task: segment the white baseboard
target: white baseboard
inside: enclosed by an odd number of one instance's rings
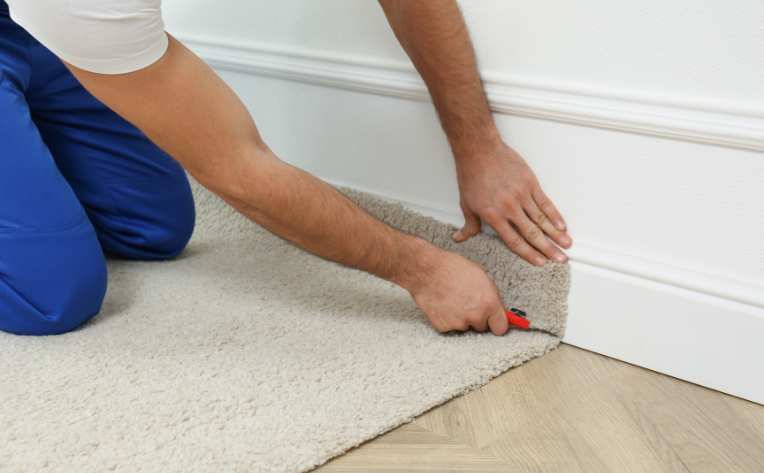
[[[565,342],[640,366],[759,403],[764,404],[764,344],[761,339],[764,332],[764,309],[614,271],[573,261],[568,332],[565,337]]]
[[[703,273],[693,269],[675,266],[650,255],[630,255],[601,243],[577,240],[571,253],[572,279],[569,322],[565,342],[747,399],[764,404],[764,284],[754,280],[733,280],[720,272]],[[736,105],[643,96],[632,93],[612,93],[508,79],[489,75],[485,78],[493,109],[500,113],[725,147],[764,151],[764,110]],[[196,38],[180,37],[213,66],[237,73],[403,99],[429,100],[420,79],[407,66],[302,50],[233,44]],[[405,169],[401,159],[390,163],[391,170],[376,166],[373,171],[358,172],[363,165],[344,165],[357,171],[344,173],[349,179],[336,180],[339,158],[331,172],[321,173],[326,164],[311,169],[334,184],[347,185],[402,202],[415,210],[455,224],[462,222],[457,208],[443,208],[444,173],[441,168],[432,190],[439,189],[437,202],[425,202],[422,197],[409,198],[388,186],[377,186],[377,180],[389,179]],[[272,121],[272,132],[287,138],[291,133],[283,128],[296,127],[303,131],[321,128],[319,115],[314,111],[312,123],[302,123],[293,116]],[[313,135],[313,146],[320,144],[329,155],[348,153],[335,145],[337,135],[330,132],[326,139]],[[365,101],[363,96],[349,93],[344,106]],[[437,146],[428,142],[417,150],[429,155]],[[261,102],[258,109],[265,113],[279,110],[273,103],[270,109]],[[284,94],[293,90],[308,93],[297,84]],[[367,118],[364,124],[370,127],[379,123]],[[383,112],[377,101],[373,112]],[[732,205],[732,196],[722,203]],[[762,227],[753,225],[754,233]],[[392,145],[384,150],[394,152]]]
[[[515,78],[484,71],[483,78],[491,106],[495,112],[676,139],[760,151],[764,151],[764,108],[733,103],[715,103],[707,99],[695,100],[647,95],[632,91],[605,91],[570,85]],[[214,67],[231,71],[303,82],[312,84],[408,99],[430,101],[429,96],[421,79],[408,65],[330,53],[258,44],[247,44],[181,35],[180,39]]]

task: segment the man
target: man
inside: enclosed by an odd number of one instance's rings
[[[244,215],[295,244],[319,256],[375,274],[407,289],[437,331],[489,330],[500,336],[508,329],[497,288],[478,265],[376,221],[323,182],[279,160],[261,138],[249,114],[233,92],[202,61],[164,31],[159,0],[7,0],[11,10],[0,3],[0,283],[0,330],[20,334],[57,334],[76,328],[98,312],[107,286],[103,252],[134,259],[168,259],[180,253],[190,237],[194,221],[193,203],[182,167]],[[565,262],[561,249],[572,245],[562,218],[523,159],[502,141],[493,121],[477,71],[474,53],[459,8],[453,0],[380,0],[394,32],[428,86],[455,157],[465,226],[452,237],[461,242],[479,233],[482,221],[493,227],[512,251],[539,267],[549,259]]]

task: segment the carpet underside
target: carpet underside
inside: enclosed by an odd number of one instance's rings
[[[520,261],[491,236],[481,236],[459,246],[449,241],[452,228],[366,194],[343,191],[382,220],[480,262],[494,277],[506,301],[527,310],[534,325],[551,333],[513,331],[503,337],[473,334],[442,336],[433,331],[405,291],[377,278],[324,261],[296,249],[230,210],[217,198],[195,186],[198,211],[198,228],[187,250],[176,261],[156,263],[109,261],[109,289],[101,314],[78,331],[55,337],[33,338],[0,334],[0,471],[105,472],[299,472],[307,470],[451,398],[483,384],[501,372],[556,348],[565,325],[568,266],[551,264],[540,270]]]

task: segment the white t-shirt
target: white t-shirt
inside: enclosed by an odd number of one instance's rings
[[[132,72],[147,67],[162,57],[167,50],[168,44],[161,12],[161,0],[7,0],[11,18],[61,59],[81,69],[96,73],[117,74]]]

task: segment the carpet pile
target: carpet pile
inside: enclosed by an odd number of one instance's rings
[[[344,189],[345,194],[382,220],[481,263],[495,279],[505,301],[525,309],[538,331],[512,331],[503,337],[477,334],[441,335],[435,332],[404,290],[369,275],[321,260],[287,244],[234,212],[213,195],[195,185],[198,213],[198,227],[188,248],[177,260],[161,263],[109,260],[109,289],[101,314],[77,331],[60,336],[36,338],[0,334],[0,472],[201,472],[218,471],[288,473],[304,472],[376,436],[453,397],[480,386],[502,372],[557,347],[564,328],[569,275],[566,265],[550,264],[539,270],[516,258],[494,237],[482,235],[458,246],[450,241],[451,227],[370,195]]]

